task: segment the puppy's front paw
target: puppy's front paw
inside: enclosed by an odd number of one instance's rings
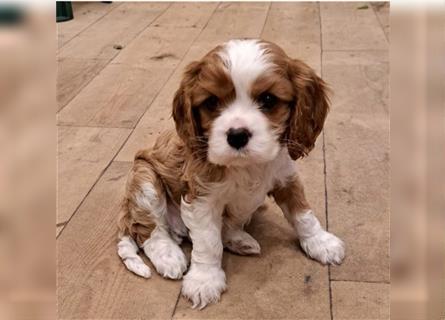
[[[152,239],[148,239],[144,245],[144,251],[151,261],[160,275],[166,278],[174,279],[178,279],[182,278],[183,274],[187,268],[187,260],[182,250],[174,241],[170,239],[162,241],[152,241]]]
[[[304,251],[312,258],[324,264],[340,264],[344,258],[345,254],[345,247],[343,241],[334,235],[328,232],[321,230],[313,236],[301,239],[300,240],[300,244]]]
[[[192,308],[198,307],[201,311],[207,304],[219,301],[221,294],[226,288],[225,274],[221,267],[196,264],[192,264],[188,273],[184,276],[182,288],[182,292],[183,296],[190,300],[193,304]]]

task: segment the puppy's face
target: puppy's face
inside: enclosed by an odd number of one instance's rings
[[[308,153],[313,147],[316,139],[322,128],[328,109],[328,104],[323,81],[306,65],[299,61],[290,59],[279,47],[271,43],[257,40],[232,40],[208,53],[201,61],[191,63],[187,68],[180,87],[175,96],[173,107],[173,115],[178,133],[195,157],[223,166],[240,166],[271,161],[276,157],[281,148],[287,148],[291,157],[295,159]]]

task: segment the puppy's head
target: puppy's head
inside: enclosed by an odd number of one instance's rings
[[[240,166],[271,161],[277,156],[281,148],[287,148],[290,155],[294,160],[307,154],[314,146],[315,141],[322,129],[328,110],[327,90],[323,81],[305,63],[288,57],[279,47],[272,43],[258,40],[232,40],[214,49],[199,61],[193,62],[187,67],[179,89],[176,93],[173,104],[173,116],[178,134],[195,156],[215,164],[226,166]]]

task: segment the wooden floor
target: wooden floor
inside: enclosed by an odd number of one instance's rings
[[[58,172],[58,204],[57,227],[58,259],[58,309],[60,318],[191,319],[389,319],[389,163],[388,58],[389,4],[349,3],[110,3],[93,3],[74,3],[74,20],[58,24]],[[307,61],[331,86],[335,94],[324,131],[311,155],[298,164],[311,203],[321,221],[347,243],[347,258],[340,267],[326,267],[306,258],[296,243],[295,236],[275,205],[269,202],[268,208],[251,222],[250,231],[263,247],[260,257],[241,257],[225,252],[223,265],[227,273],[229,288],[219,303],[197,312],[179,295],[181,282],[166,280],[156,274],[150,279],[139,278],[126,270],[116,254],[116,217],[126,178],[135,150],[150,145],[160,131],[173,125],[170,115],[172,97],[185,66],[221,42],[238,37],[259,37],[276,42],[291,56]]]

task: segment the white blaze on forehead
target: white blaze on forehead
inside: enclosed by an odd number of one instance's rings
[[[221,58],[235,88],[236,96],[212,123],[209,139],[208,158],[212,163],[223,165],[239,165],[253,163],[262,163],[273,160],[276,156],[280,148],[276,135],[270,126],[269,120],[260,109],[257,102],[250,95],[251,87],[258,78],[266,74],[275,67],[272,61],[267,45],[258,40],[231,40],[225,44],[218,54]],[[241,153],[230,146],[227,140],[227,133],[230,128],[242,128],[246,128],[251,133],[251,137]]]
[[[232,79],[237,95],[247,94],[250,87],[257,78],[273,66],[265,47],[259,40],[252,39],[250,40],[232,40],[226,43],[223,50],[219,54]]]

